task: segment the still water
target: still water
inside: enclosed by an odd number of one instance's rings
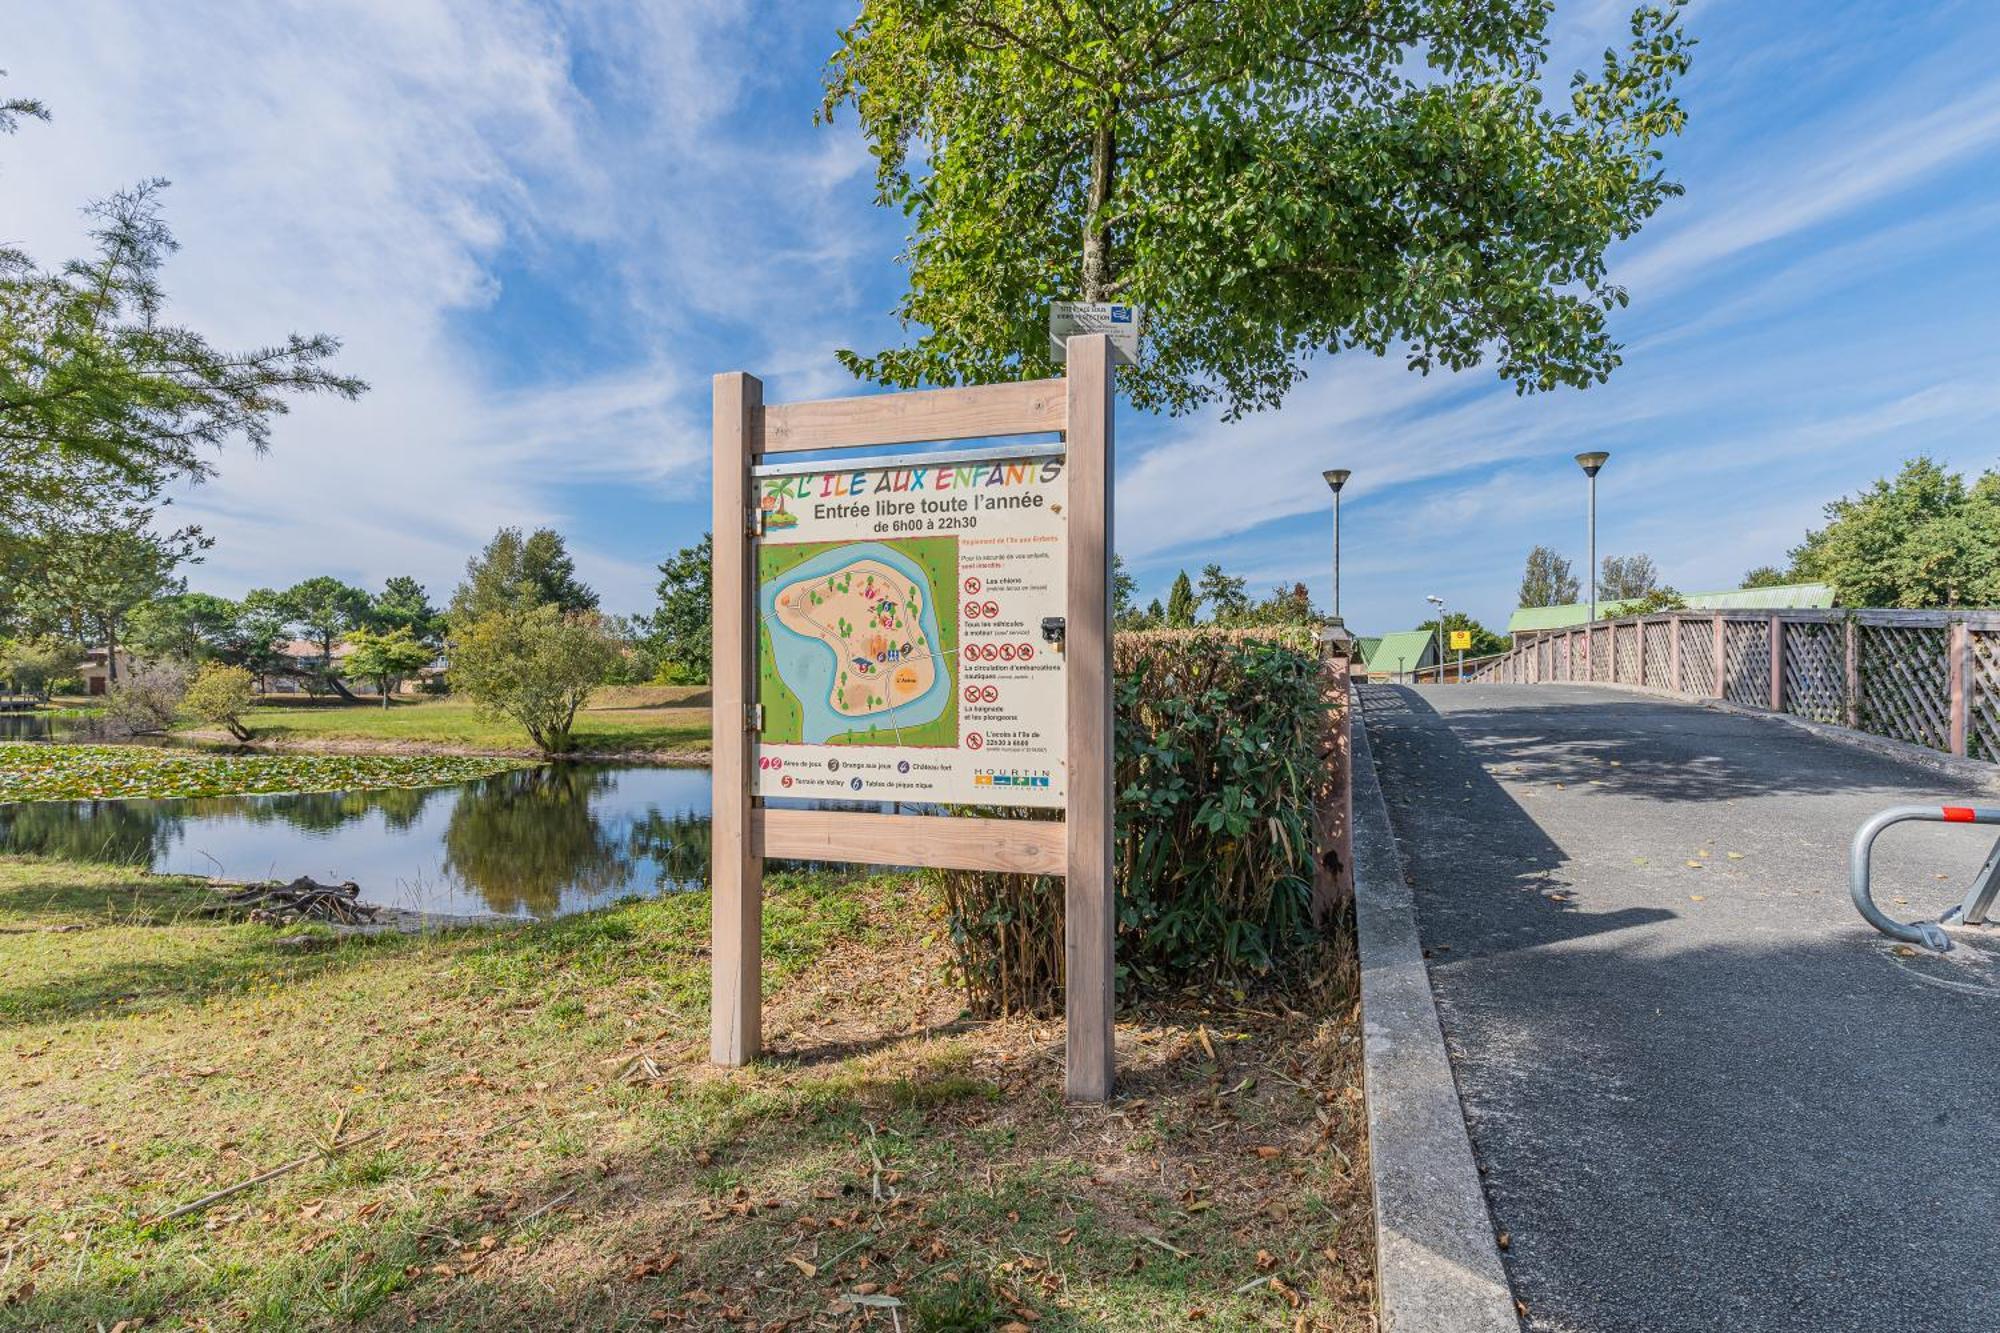
[[[550,765],[443,788],[191,799],[32,803],[0,806],[0,846],[7,850],[145,867],[155,871],[244,879],[313,877],[325,882],[355,881],[365,901],[424,911],[542,917],[591,908],[621,897],[696,888],[705,879],[709,847],[709,772],[704,768]]]

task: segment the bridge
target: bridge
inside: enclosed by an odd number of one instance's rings
[[[1358,687],[1358,706],[1409,894],[1457,1092],[1512,1297],[1527,1328],[1552,1330],[1960,1330],[2000,1328],[1995,1219],[2000,1219],[2000,1063],[1993,1058],[2000,983],[2000,932],[1970,932],[1944,956],[1887,940],[1865,925],[1848,899],[1844,857],[1857,826],[1884,806],[1968,799],[1968,763],[1949,773],[1890,742],[1865,750],[1810,722],[1792,726],[1762,712],[1914,730],[1943,757],[1988,744],[1986,622],[1837,621],[1820,617],[1653,617],[1522,643],[1467,684]],[[1884,905],[1905,918],[1937,914],[1960,898],[1991,844],[1990,830],[1907,825],[1884,837],[1876,870]]]

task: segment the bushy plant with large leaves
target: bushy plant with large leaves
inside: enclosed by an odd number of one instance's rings
[[[1324,747],[1329,719],[1324,676],[1307,628],[1248,631],[1198,630],[1121,633],[1115,640],[1116,942],[1121,996],[1188,982],[1244,984],[1297,957],[1312,944],[1316,801],[1328,761]],[[945,870],[932,876],[943,894],[964,979],[975,1008],[985,1013],[1053,1011],[1061,1004],[1064,894],[1060,879]],[[1031,811],[998,811],[1008,816],[1035,817]]]

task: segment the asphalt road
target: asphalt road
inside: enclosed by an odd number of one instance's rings
[[[1572,686],[1363,687],[1364,712],[1417,911],[1446,1039],[1511,1281],[1531,1329],[1578,1333],[1780,1330],[1969,1333],[2000,1328],[2000,929],[1961,932],[1951,958],[1902,957],[1858,918],[1847,898],[1845,850],[1858,823],[1886,805],[1967,798],[1939,774],[1823,740],[1777,723],[1619,691]],[[1878,901],[1904,919],[1931,918],[1960,898],[1989,845],[1986,829],[1906,824],[1878,845]]]

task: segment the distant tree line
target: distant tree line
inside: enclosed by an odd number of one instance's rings
[[[1738,586],[1747,589],[1816,582],[1831,586],[1836,606],[1863,608],[1947,609],[2000,606],[2000,471],[1986,470],[1972,481],[1921,455],[1907,461],[1893,478],[1881,478],[1857,493],[1825,504],[1826,526],[1808,531],[1783,565],[1764,563],[1745,572]],[[1643,612],[1682,605],[1679,594],[1663,582],[1652,558],[1643,555],[1606,557],[1600,568],[1598,601],[1638,601]],[[1572,604],[1581,600],[1581,585],[1568,560],[1547,546],[1536,546],[1528,555],[1519,591],[1520,607]]]

